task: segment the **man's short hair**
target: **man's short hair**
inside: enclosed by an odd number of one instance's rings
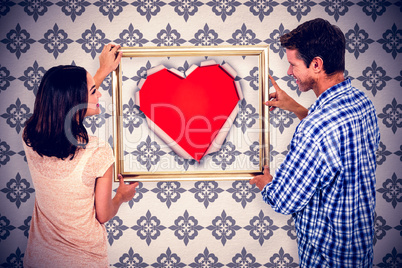
[[[338,26],[332,25],[327,21],[321,18],[317,18],[306,22],[300,25],[295,29],[288,33],[287,33],[280,37],[281,46],[285,47],[287,49],[296,49],[298,52],[298,57],[304,61],[307,68],[315,57],[320,57],[323,61],[323,67],[327,75],[332,75],[338,72],[343,72],[345,69],[345,38],[343,33]]]

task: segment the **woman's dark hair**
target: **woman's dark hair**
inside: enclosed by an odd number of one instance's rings
[[[35,101],[33,114],[27,122],[23,134],[23,141],[41,156],[54,156],[61,159],[69,158],[73,159],[77,150],[81,147],[85,147],[89,140],[87,131],[83,125],[88,100],[87,77],[87,73],[85,69],[81,67],[73,66],[55,66],[45,73],[40,84]]]
[[[306,22],[300,25],[295,29],[288,33],[287,33],[280,37],[281,46],[282,46],[288,49],[297,49],[299,57],[303,60],[307,68],[315,57],[322,57],[324,69],[327,75],[332,75],[337,72],[343,72],[345,68],[345,37],[341,30],[336,26],[323,19],[318,18]]]

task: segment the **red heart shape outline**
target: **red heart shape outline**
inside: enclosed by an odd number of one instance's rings
[[[145,115],[150,128],[182,158],[193,158],[198,162],[207,154],[218,150],[226,137],[238,110],[238,102],[242,97],[239,83],[233,80],[237,73],[227,64],[219,65],[212,61],[202,62],[200,67],[194,65],[186,72],[187,76],[174,69],[167,70],[163,65],[150,69],[146,79],[141,81],[139,85],[140,89],[136,97],[137,104]]]

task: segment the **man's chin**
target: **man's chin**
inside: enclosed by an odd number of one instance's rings
[[[307,88],[307,90],[305,87],[301,87],[300,84],[298,88],[300,92],[309,92],[307,91],[311,90],[311,88]]]

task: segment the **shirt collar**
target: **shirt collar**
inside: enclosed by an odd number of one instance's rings
[[[309,110],[309,114],[320,108],[326,103],[337,97],[338,95],[342,94],[345,90],[346,89],[351,87],[351,82],[349,78],[347,78],[342,82],[335,85],[329,88],[321,94]]]

